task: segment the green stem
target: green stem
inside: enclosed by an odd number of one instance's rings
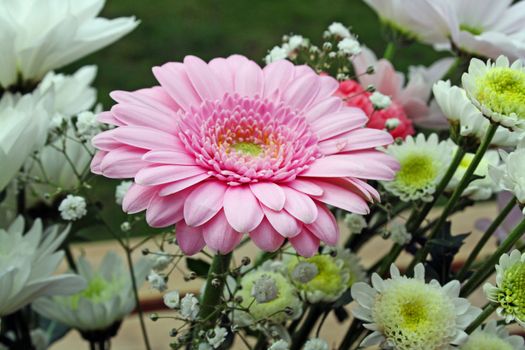
[[[465,280],[467,274],[470,268],[482,249],[490,238],[512,210],[516,204],[516,199],[514,196],[508,203],[491,224],[478,242],[475,247],[472,251],[461,269],[458,273],[457,278],[460,282],[461,281]]]
[[[208,273],[204,294],[202,298],[201,307],[199,317],[200,319],[208,324],[214,325],[220,314],[217,308],[221,299],[226,278],[225,275],[228,271],[232,257],[232,252],[225,255],[217,254],[214,257]]]
[[[428,238],[427,242],[433,239],[441,229],[446,220],[453,210],[457,202],[470,182],[475,171],[487,150],[494,135],[499,125],[497,124],[490,124],[490,125],[483,140],[478,148],[474,157],[466,171],[443,210],[441,215],[433,228]],[[412,271],[415,266],[420,262],[426,259],[429,251],[429,244],[425,244],[418,252],[412,261],[408,268],[408,271]]]
[[[307,340],[309,335],[322,313],[322,308],[318,305],[312,305],[309,312],[302,325],[300,329],[293,335],[290,350],[297,350],[301,349],[304,344]]]
[[[389,42],[387,45],[387,46],[384,53],[383,58],[391,62],[395,54],[396,48],[396,46],[394,42]]]
[[[487,278],[494,272],[494,267],[502,255],[510,250],[523,235],[525,232],[525,219],[523,219],[502,243],[491,257],[485,261],[461,289],[461,296],[468,296]]]
[[[338,349],[341,350],[348,350],[354,343],[363,333],[363,332],[367,330],[362,326],[362,323],[357,319],[355,317],[348,329],[345,336],[342,341]]]
[[[495,304],[490,303],[484,307],[482,312],[465,330],[466,334],[470,334],[480,326],[497,308],[497,305]]]
[[[144,313],[141,306],[138,291],[138,285],[136,279],[131,253],[129,247],[126,247],[125,249],[127,260],[129,270],[132,283],[133,290],[133,294],[135,299],[136,306],[139,317],[140,324],[144,342],[146,350],[151,350],[151,346],[149,340],[147,330],[145,324],[144,317]]]

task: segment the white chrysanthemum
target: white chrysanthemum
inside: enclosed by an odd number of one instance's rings
[[[499,56],[494,63],[489,59],[487,63],[475,58],[471,60],[467,73],[463,73],[462,80],[463,86],[468,96],[476,107],[480,109],[484,116],[492,121],[512,130],[525,130],[525,69],[521,60],[517,60],[511,64],[507,58],[503,56]]]
[[[353,38],[349,37],[345,38],[339,42],[338,42],[337,46],[339,50],[345,54],[350,55],[356,55],[360,53],[361,53],[361,47],[358,41]]]
[[[364,281],[366,280],[366,272],[361,264],[359,256],[351,252],[351,250],[347,248],[337,247],[336,250],[336,258],[342,260],[343,262],[344,269],[348,271],[349,277],[347,284],[347,288],[351,287],[354,283]],[[325,247],[322,252],[328,254],[332,248],[330,247]]]
[[[371,94],[369,98],[371,102],[376,109],[385,109],[389,107],[391,105],[392,101],[390,97],[379,92],[380,91],[375,91],[375,92]]]
[[[166,293],[163,297],[164,304],[169,308],[172,309],[178,308],[180,305],[180,295],[178,291],[173,291]]]
[[[460,345],[468,338],[464,330],[479,314],[481,310],[470,305],[467,299],[459,298],[460,282],[454,279],[442,287],[435,279],[426,284],[424,277],[424,268],[422,264],[416,265],[413,278],[402,276],[396,266],[392,264],[390,270],[391,278],[384,280],[377,274],[372,274],[372,287],[365,283],[360,282],[353,285],[351,292],[354,299],[358,304],[352,311],[355,317],[366,322],[364,326],[374,332],[363,340],[361,346],[370,346],[384,341],[388,346],[401,350],[418,349],[438,350],[448,348],[450,344]]]
[[[188,293],[181,299],[180,306],[180,312],[181,316],[185,319],[191,320],[195,320],[199,314],[200,308],[198,299],[195,297],[193,293]]]
[[[350,233],[355,234],[360,234],[364,228],[368,227],[368,225],[364,217],[361,215],[353,213],[347,213],[344,218],[344,222],[348,227],[350,231]]]
[[[332,302],[338,299],[348,287],[350,280],[351,271],[347,268],[346,262],[338,254],[334,257],[326,251],[321,254],[315,255],[309,258],[305,258],[291,254],[285,255],[283,259],[284,268],[290,279],[300,292],[303,297],[311,303],[324,302]]]
[[[0,162],[1,166],[0,177],[0,190],[1,192],[16,175],[33,151],[41,148],[46,142],[48,129],[52,113],[52,95],[27,94],[22,96],[5,92],[0,100]]]
[[[489,173],[490,177],[499,188],[513,193],[521,204],[525,204],[525,148],[519,148],[507,155],[504,151],[500,151],[501,157],[502,155],[503,164],[497,167],[489,166]]]
[[[390,233],[390,237],[395,243],[400,245],[404,245],[410,242],[412,238],[412,234],[408,232],[406,226],[403,224],[399,222],[396,221],[391,224]]]
[[[152,286],[150,287],[159,291],[159,292],[163,292],[167,289],[167,285],[165,277],[160,275],[156,272],[155,271],[151,271],[147,276],[146,278],[147,282]]]
[[[85,198],[80,196],[75,196],[70,194],[64,199],[63,199],[58,208],[58,209],[63,220],[72,221],[78,220],[87,214],[87,206]]]
[[[345,27],[342,23],[338,22],[333,22],[328,28],[328,32],[333,35],[337,36],[341,38],[349,38],[353,36],[351,34],[347,27]]]
[[[236,292],[235,297],[241,299],[239,307],[248,309],[247,311],[235,310],[230,315],[232,322],[241,326],[249,326],[263,320],[269,320],[274,323],[281,323],[291,319],[296,319],[302,314],[302,303],[297,294],[295,289],[283,275],[278,272],[268,271],[264,269],[258,269],[243,276],[240,283],[241,288]],[[290,308],[291,312],[286,312],[286,308]]]
[[[455,146],[451,140],[439,141],[436,134],[431,134],[427,140],[423,134],[418,134],[415,139],[409,135],[402,144],[393,144],[386,149],[386,153],[395,157],[400,162],[400,169],[393,181],[382,183],[386,190],[397,196],[402,200],[406,202],[416,200],[430,201],[438,183],[440,182],[450,164],[455,148]]]
[[[225,340],[228,333],[226,328],[220,327],[215,327],[211,333],[206,336],[206,338],[209,344],[215,349],[217,349]]]
[[[460,135],[466,137],[474,137],[479,140],[483,140],[490,123],[483,115],[478,108],[474,106],[467,96],[465,90],[456,86],[451,86],[450,81],[439,81],[434,85],[433,90],[434,96],[436,101],[446,118],[450,121],[452,125],[458,125]],[[492,145],[507,147],[508,146],[515,147],[524,134],[516,132],[512,132],[505,128],[498,128],[491,142]]]
[[[279,340],[271,344],[268,350],[289,350],[289,343],[283,340]]]
[[[499,167],[500,159],[498,152],[494,150],[488,150],[485,154],[475,170],[474,175],[480,177],[470,182],[462,195],[471,199],[479,201],[489,199],[499,188],[489,176],[489,167]],[[471,153],[465,154],[454,175],[450,182],[447,185],[446,190],[451,192],[455,190],[471,163],[475,155]]]
[[[62,67],[80,58],[98,50],[114,42],[135,28],[138,23],[134,18],[120,18],[112,20],[96,17],[104,7],[105,0],[50,0],[46,1],[24,0],[0,2],[0,56],[2,60],[0,67],[0,86],[7,87],[13,85],[19,80],[34,82],[42,79],[46,73],[54,69]]]
[[[504,326],[498,326],[496,320],[491,320],[486,323],[485,326],[480,329],[479,328],[470,335],[469,336],[467,342],[459,350],[525,350],[524,340],[521,336],[513,335],[511,336]]]
[[[64,297],[40,298],[31,305],[35,311],[50,319],[67,325],[81,331],[90,331],[106,329],[132,312],[136,305],[133,295],[132,282],[126,264],[113,252],[109,252],[104,258],[97,271],[90,264],[84,257],[80,257],[77,262],[78,274],[88,281],[87,288],[75,295]],[[146,259],[142,259],[134,264],[136,280],[140,282],[144,280],[150,265]]]
[[[523,327],[525,327],[525,253],[521,254],[519,250],[514,250],[509,254],[504,254],[500,257],[499,262],[495,267],[496,271],[496,287],[490,283],[486,283],[483,287],[485,294],[489,300],[497,304],[497,314],[505,318],[505,322],[509,323],[514,320],[518,322]]]
[[[53,275],[63,258],[64,253],[56,250],[66,238],[69,230],[67,229],[59,233],[58,227],[54,226],[44,231],[41,220],[37,219],[29,231],[24,232],[24,221],[22,217],[18,217],[6,230],[0,228],[0,316],[4,316],[12,313],[28,304],[38,297],[52,295],[66,295],[78,292],[87,286],[82,278],[71,274]]]
[[[329,350],[329,346],[327,342],[325,340],[317,338],[315,338],[307,341],[304,346],[304,350]]]
[[[115,194],[115,200],[118,205],[122,205],[123,199],[125,195],[133,183],[132,181],[123,181],[116,187]]]

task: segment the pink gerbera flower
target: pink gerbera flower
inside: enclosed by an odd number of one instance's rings
[[[111,110],[100,115],[99,121],[117,126],[94,137],[93,143],[99,150],[92,163],[92,172],[112,178],[134,178],[134,183],[123,200],[123,209],[130,214],[146,210],[146,219],[152,227],[176,226],[176,238],[185,254],[195,254],[206,245],[222,254],[232,251],[246,232],[262,250],[273,251],[281,247],[286,237],[300,254],[310,257],[317,251],[320,241],[335,246],[340,234],[335,220],[325,203],[364,215],[369,211],[367,201],[379,200],[378,192],[366,183],[366,179],[391,180],[398,166],[395,160],[374,148],[392,143],[392,137],[384,131],[363,128],[368,119],[360,109],[347,107],[339,97],[332,96],[338,87],[337,81],[329,77],[321,77],[307,66],[296,66],[285,60],[273,63],[262,69],[255,63],[242,56],[214,59],[208,63],[189,55],[182,63],[169,63],[152,69],[161,86],[130,92],[115,91],[111,95],[118,103]]]

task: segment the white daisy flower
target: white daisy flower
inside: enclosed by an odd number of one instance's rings
[[[499,56],[494,63],[489,59],[487,63],[475,58],[471,60],[467,73],[463,73],[462,80],[463,86],[468,96],[476,107],[482,112],[484,116],[493,122],[497,123],[512,130],[525,130],[525,69],[521,60],[518,60],[511,64],[507,58],[503,56]]]
[[[115,194],[115,201],[118,205],[122,205],[123,199],[125,195],[133,183],[132,181],[123,181],[116,187]]]
[[[35,311],[50,319],[67,325],[81,331],[93,331],[106,329],[132,312],[136,305],[133,295],[132,283],[127,266],[115,252],[109,252],[104,258],[97,271],[90,264],[83,256],[77,262],[78,272],[88,283],[87,288],[75,295],[67,297],[40,298],[31,305]],[[151,267],[147,259],[142,259],[134,264],[135,270],[136,281],[144,281],[147,271]]]
[[[483,115],[479,109],[474,106],[467,96],[465,90],[456,86],[451,86],[450,81],[438,81],[433,88],[435,100],[445,116],[454,127],[458,127],[460,135],[464,137],[474,137],[481,141],[484,137],[490,124],[490,122]],[[492,145],[507,147],[515,147],[519,141],[523,137],[523,133],[513,132],[505,128],[498,128],[491,142]]]
[[[28,231],[24,232],[25,223],[20,215],[6,230],[0,228],[0,316],[8,315],[27,305],[37,298],[50,295],[66,295],[75,293],[85,288],[86,284],[83,278],[71,274],[53,275],[64,256],[64,251],[56,251],[61,244],[66,239],[69,229],[59,232],[58,226],[54,226],[44,231],[41,220],[37,219]]]
[[[496,320],[491,320],[486,323],[484,327],[479,328],[470,335],[469,336],[467,342],[459,350],[478,350],[483,349],[506,350],[525,350],[524,340],[521,336],[511,335],[504,326],[498,326]]]
[[[418,134],[415,139],[409,135],[402,144],[394,144],[388,147],[385,152],[396,158],[400,164],[400,168],[394,180],[389,182],[382,182],[385,189],[398,197],[403,201],[407,202],[415,200],[431,201],[437,185],[441,180],[448,168],[455,150],[455,146],[451,140],[439,141],[436,134],[431,134],[427,140],[423,134]]]
[[[327,342],[324,340],[319,338],[315,338],[307,341],[304,346],[304,350],[329,350],[329,346]]]
[[[521,204],[525,204],[525,148],[519,148],[509,154],[508,154],[503,151],[499,151],[504,163],[497,167],[489,166],[489,173],[490,177],[499,188],[513,193]],[[525,214],[525,209],[523,209],[523,210]]]
[[[514,250],[509,254],[504,254],[500,257],[499,262],[495,267],[496,271],[496,287],[490,283],[486,283],[483,287],[484,292],[489,300],[498,305],[497,314],[504,318],[507,324],[514,320],[519,323],[522,327],[525,327],[525,253],[521,254],[519,250]]]
[[[467,299],[459,298],[460,282],[454,279],[442,287],[435,279],[426,284],[424,277],[424,268],[422,264],[416,265],[413,278],[402,276],[396,266],[392,264],[390,270],[391,278],[384,280],[377,274],[372,274],[372,287],[365,283],[360,282],[353,285],[351,291],[353,298],[358,304],[352,311],[355,317],[366,322],[364,326],[373,332],[362,341],[361,346],[365,347],[384,342],[387,346],[398,349],[445,349],[451,345],[460,345],[468,338],[464,330],[479,314],[481,310],[470,305]]]
[[[194,295],[193,293],[188,293],[180,300],[180,312],[181,316],[185,319],[191,320],[195,320],[197,318],[200,311],[199,301]]]
[[[360,234],[364,228],[368,227],[368,225],[366,221],[363,216],[358,214],[352,213],[347,213],[344,218],[344,222],[347,226],[352,234]]]
[[[206,336],[206,338],[209,344],[215,349],[217,349],[225,340],[228,333],[226,329],[227,328],[219,327],[215,327],[212,332]]]
[[[64,199],[63,199],[58,208],[62,219],[69,221],[74,221],[79,219],[83,217],[87,214],[87,206],[85,198],[80,196],[75,196],[70,194]]]
[[[478,165],[474,173],[475,176],[481,177],[470,182],[461,196],[467,197],[473,200],[480,201],[489,199],[499,188],[489,176],[489,167],[497,167],[500,163],[500,158],[498,152],[494,150],[488,150],[484,155],[481,161]],[[463,158],[451,180],[447,185],[446,191],[453,192],[463,177],[475,156],[473,153],[466,153]]]

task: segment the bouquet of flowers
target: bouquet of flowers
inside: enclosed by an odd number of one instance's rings
[[[317,41],[291,33],[259,63],[240,54],[206,61],[192,55],[152,68],[157,85],[130,92],[117,90],[110,94],[115,103],[108,111],[97,104],[92,84],[97,68],[88,65],[70,76],[52,71],[112,43],[138,26],[134,18],[105,19],[98,16],[104,0],[17,1],[0,1],[0,224],[0,349],[45,349],[73,328],[95,349],[108,349],[126,315],[137,309],[146,349],[151,349],[145,322],[170,322],[174,325],[164,342],[173,349],[340,350],[377,346],[383,349],[525,349],[523,338],[510,334],[525,325],[525,254],[523,250],[525,189],[525,56],[525,2],[455,0],[363,0],[379,14],[388,45],[380,58],[342,23],[332,23]],[[127,260],[110,251],[97,269],[91,265],[88,256],[75,256],[70,248],[71,241],[97,230],[105,231],[121,246]],[[458,232],[451,223],[451,215],[497,197],[500,209],[495,217],[475,223],[483,233],[474,237],[473,249],[464,249],[468,233]],[[414,42],[430,45],[444,57],[430,66],[413,65],[406,75],[395,70],[395,53]],[[143,281],[162,294],[165,309],[144,318],[138,290]],[[192,292],[171,282],[177,273],[187,281],[202,280],[201,289]],[[387,247],[386,253],[369,258],[363,251],[370,245]],[[339,327],[338,338],[320,338],[320,333],[328,326]],[[69,267],[66,273],[54,274],[63,258]],[[481,289],[484,297],[473,299],[471,294]],[[131,256],[142,249],[142,259]],[[363,265],[363,257],[376,262]]]

